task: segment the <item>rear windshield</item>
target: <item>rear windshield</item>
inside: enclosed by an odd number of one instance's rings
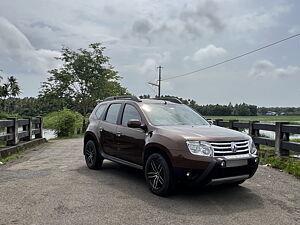
[[[208,125],[209,123],[202,117],[196,112],[189,107],[183,104],[158,104],[152,103],[154,104],[143,104],[141,108],[147,116],[151,123],[152,124],[158,126],[163,126],[184,125]]]

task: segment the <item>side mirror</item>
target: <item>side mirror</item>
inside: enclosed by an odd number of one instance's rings
[[[213,125],[213,120],[208,120],[209,125]]]
[[[131,128],[140,128],[141,126],[141,121],[140,121],[136,119],[132,119],[128,121],[127,126]]]
[[[132,119],[128,121],[127,126],[131,128],[140,128],[144,130],[145,131],[147,130],[147,126],[142,124],[140,120],[136,119]]]

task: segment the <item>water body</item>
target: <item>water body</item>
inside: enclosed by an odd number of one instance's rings
[[[43,137],[47,139],[48,140],[54,138],[58,137],[57,136],[53,130],[45,129],[43,131]]]

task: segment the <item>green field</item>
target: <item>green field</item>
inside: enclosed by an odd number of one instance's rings
[[[210,119],[222,119],[227,121],[228,120],[234,120],[247,121],[254,120],[264,122],[289,122],[295,124],[300,124],[300,116],[205,116],[205,118]]]

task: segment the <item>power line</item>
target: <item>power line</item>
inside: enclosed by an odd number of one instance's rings
[[[156,90],[152,88],[149,84],[150,82],[147,83],[146,81],[145,83],[151,90],[154,94],[157,94]]]
[[[161,80],[163,81],[173,79],[180,77],[187,76],[192,74],[198,72],[212,68],[220,65],[237,59],[259,51],[272,46],[288,40],[296,37],[300,35],[300,33],[293,35],[275,42],[272,43],[256,49],[242,54],[235,57],[231,58],[228,59],[217,63],[212,65],[195,70],[187,73],[185,73],[178,75],[168,77],[164,79]]]

